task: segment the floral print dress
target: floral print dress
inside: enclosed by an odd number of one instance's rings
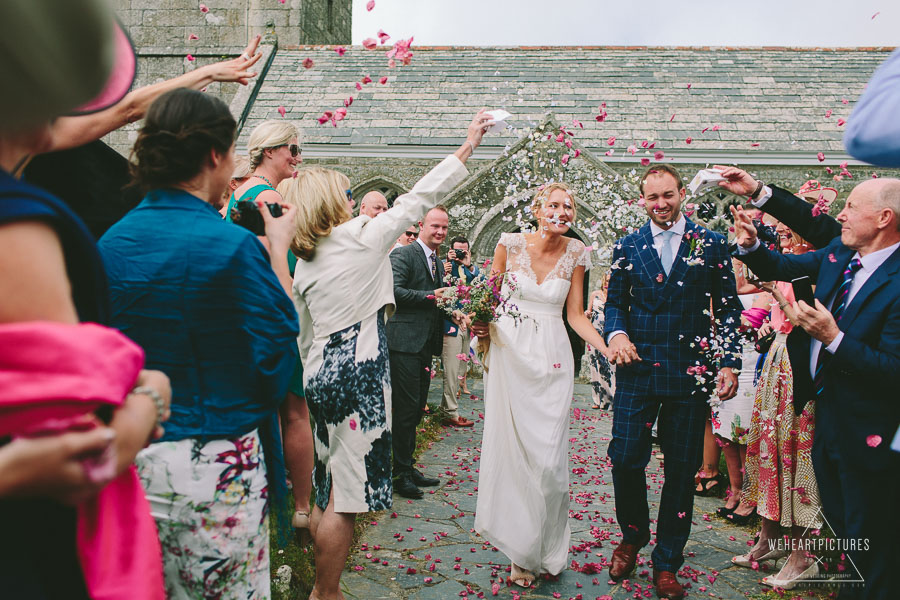
[[[268,491],[265,466],[259,433],[255,430],[243,436],[206,442],[193,438],[155,443],[139,453],[136,462],[158,529],[163,555],[166,595],[171,600],[250,600],[270,598]]]
[[[355,513],[384,510],[392,506],[391,454],[392,442],[388,415],[391,410],[391,391],[387,343],[383,309],[351,326],[313,341],[305,371],[304,387],[308,406],[314,420],[315,467],[313,475],[316,505],[325,510],[333,491],[335,513]]]

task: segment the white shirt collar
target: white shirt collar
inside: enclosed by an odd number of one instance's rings
[[[858,252],[854,254],[854,258],[859,258],[862,265],[862,269],[868,273],[874,272],[878,268],[900,247],[900,243],[897,243],[890,246],[874,252],[869,253],[865,256],[861,256]]]
[[[430,259],[434,253],[434,250],[433,250],[426,245],[421,239],[422,238],[417,238],[416,241],[422,248],[424,251],[426,255],[426,257]]]
[[[679,236],[683,236],[686,228],[686,220],[680,212],[678,214],[678,218],[671,228],[667,230],[662,229],[651,220],[650,225],[652,235],[654,238],[665,231],[671,231]]]

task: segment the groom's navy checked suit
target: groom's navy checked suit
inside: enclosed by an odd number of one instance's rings
[[[737,298],[735,279],[725,238],[686,219],[685,231],[668,277],[655,247],[650,224],[616,242],[605,310],[605,335],[621,330],[628,335],[642,361],[627,367],[617,367],[613,435],[608,451],[613,467],[617,517],[626,543],[638,544],[650,532],[645,469],[649,461],[651,426],[659,411],[658,429],[661,447],[665,455],[665,476],[657,527],[657,544],[652,556],[655,568],[675,572],[683,563],[682,551],[690,532],[693,501],[693,479],[702,459],[703,432],[708,400],[715,392],[713,377],[718,367],[741,368],[740,346],[737,336],[742,306]],[[713,338],[713,320],[718,338],[724,341],[725,356],[715,365],[699,340]],[[700,365],[708,369],[704,384],[687,369]],[[692,251],[689,241],[696,233],[702,241],[702,252]]]

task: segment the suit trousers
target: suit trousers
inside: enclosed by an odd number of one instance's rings
[[[416,443],[416,431],[424,413],[431,377],[431,367],[432,355],[430,350],[431,344],[426,344],[424,349],[417,353],[407,353],[390,350],[390,363],[393,415],[392,420],[393,476],[397,477],[411,473],[413,466],[413,455]]]
[[[833,530],[838,541],[864,540],[866,545],[855,551],[851,548],[847,553],[864,580],[864,584],[845,583],[839,587],[839,599],[885,600],[898,597],[893,579],[900,569],[900,557],[897,550],[897,537],[900,532],[900,519],[898,511],[900,504],[900,490],[896,460],[892,469],[876,470],[863,463],[849,460],[840,453],[838,444],[816,439],[813,450],[813,465],[826,520]],[[848,564],[844,572],[854,579],[860,579],[852,565]]]
[[[468,363],[459,359],[456,355],[463,354],[468,355],[469,337],[467,330],[460,330],[456,336],[444,335],[443,339],[442,360],[444,380],[442,402],[441,406],[447,413],[450,418],[458,418],[458,408],[457,393],[461,384],[460,380],[461,374],[465,372]]]
[[[659,443],[665,456],[664,467],[665,479],[661,494],[656,534],[657,540],[652,556],[654,567],[661,570],[676,572],[684,562],[683,549],[690,534],[694,496],[694,477],[702,459],[704,426],[708,407],[705,398],[699,395],[684,397],[644,395],[618,390],[615,395],[612,439],[607,452],[611,460],[617,517],[623,536],[623,542],[636,544],[649,533],[650,522],[645,471],[650,459],[652,424],[657,419]]]

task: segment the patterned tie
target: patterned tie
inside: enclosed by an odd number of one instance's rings
[[[438,276],[437,261],[436,254],[432,254],[430,258],[431,268],[431,272],[434,283],[440,283],[440,280]]]
[[[856,272],[860,270],[862,266],[861,262],[858,258],[854,258],[845,270],[843,274],[843,281],[838,289],[834,299],[831,312],[836,322],[839,323],[842,317],[848,303],[848,298],[851,285]],[[824,380],[825,372],[824,368],[830,355],[824,347],[820,349],[814,379],[814,387],[817,395],[821,394],[824,389]]]
[[[670,242],[675,233],[669,229],[660,233],[662,244],[660,250],[660,257],[666,276],[670,274],[671,269],[674,262],[674,255]]]

